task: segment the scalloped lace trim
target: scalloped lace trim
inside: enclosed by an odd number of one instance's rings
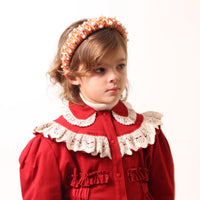
[[[125,102],[123,102],[127,108],[128,112],[128,116],[126,117],[121,116],[117,114],[113,111],[112,112],[113,117],[120,123],[124,125],[130,125],[135,123],[137,115],[135,111],[134,111],[129,103]]]
[[[150,144],[154,144],[155,140],[156,130],[154,129],[159,127],[159,125],[162,125],[162,121],[161,120],[162,114],[161,114],[157,112],[150,112],[152,111],[143,113],[144,120],[143,121],[140,128],[139,128],[135,131],[129,134],[128,134],[118,137],[118,141],[120,148],[122,158],[125,155],[123,154],[132,155],[132,150],[136,151],[141,148],[148,148],[146,147]]]
[[[101,158],[108,157],[112,160],[111,156],[109,144],[107,137],[103,136],[93,136],[79,133],[75,133],[55,122],[53,122],[41,126],[35,129],[34,131],[43,133],[44,137],[50,137],[54,139],[58,142],[66,142],[66,145],[67,149],[72,150],[75,152],[79,151],[83,151],[87,153],[89,153],[93,156],[95,156],[99,154]]]
[[[111,153],[109,143],[107,137],[103,136],[95,136],[78,133],[74,133],[56,122],[45,124],[41,126],[36,128],[34,131],[39,133],[43,133],[44,137],[50,137],[58,142],[66,142],[66,148],[75,152],[79,151],[83,151],[92,155],[95,156],[99,154],[101,158],[108,157],[112,160]],[[133,132],[119,137],[117,137],[120,148],[122,158],[125,154],[132,155],[132,150],[136,151],[141,148],[147,148],[149,144],[154,144],[156,132],[155,128],[159,128],[159,126],[163,124],[161,120],[162,114],[155,112],[147,112],[143,114],[144,120],[139,128]]]
[[[65,113],[64,112],[63,116],[70,124],[79,126],[80,127],[84,127],[89,126],[95,122],[96,116],[96,112],[88,118],[83,120],[81,119],[77,119],[72,113],[69,108],[69,102],[66,102]]]
[[[69,107],[69,102],[66,102],[65,113],[64,112],[63,116],[70,124],[79,126],[80,127],[84,127],[92,125],[95,121],[96,117],[96,112],[88,118],[83,120],[81,119],[77,119],[70,110]],[[135,111],[134,111],[129,103],[125,102],[123,102],[127,108],[128,110],[128,116],[126,117],[121,116],[116,113],[113,110],[112,113],[113,117],[120,123],[124,125],[130,125],[135,123],[137,115]]]

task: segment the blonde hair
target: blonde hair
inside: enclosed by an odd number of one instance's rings
[[[76,76],[82,76],[91,74],[101,59],[105,56],[107,52],[116,50],[120,47],[122,47],[127,55],[127,48],[126,43],[124,39],[120,33],[115,29],[108,28],[104,28],[93,33],[86,38],[78,47],[75,51],[72,58],[70,63],[68,77],[72,78]],[[48,72],[49,77],[53,84],[59,84],[62,89],[60,96],[62,100],[67,100],[80,105],[82,101],[79,94],[79,86],[71,84],[69,80],[65,77],[63,72],[61,58],[61,49],[67,39],[70,32],[75,28],[76,28],[87,19],[81,20],[76,22],[71,25],[64,31],[59,40],[57,53],[54,59],[51,67]],[[80,65],[84,65],[84,69],[79,70]],[[127,96],[128,90],[126,86],[126,92],[125,99]]]

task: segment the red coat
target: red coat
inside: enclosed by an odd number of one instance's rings
[[[161,122],[161,114],[154,112],[147,112],[143,114],[138,114],[131,108],[120,101],[111,111],[96,111],[87,105],[81,106],[69,103],[64,114],[52,122],[36,128],[35,131],[36,136],[31,140],[23,151],[20,157],[20,173],[22,193],[24,200],[88,200],[147,200],[151,199],[158,200],[174,200],[174,176],[173,161],[168,143],[160,128]]]

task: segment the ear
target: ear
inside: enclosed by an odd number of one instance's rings
[[[74,77],[69,79],[68,79],[71,84],[74,85],[78,85],[76,86],[80,85],[80,78],[78,77]]]
[[[66,73],[65,76],[72,85],[80,85],[81,80],[80,79],[80,78],[75,76],[71,76],[69,73]]]

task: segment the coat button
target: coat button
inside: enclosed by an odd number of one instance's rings
[[[106,113],[104,111],[103,116],[106,116]]]
[[[111,144],[114,144],[116,142],[113,140],[111,140]]]
[[[121,175],[119,172],[117,174],[116,172],[116,176],[119,178]]]

